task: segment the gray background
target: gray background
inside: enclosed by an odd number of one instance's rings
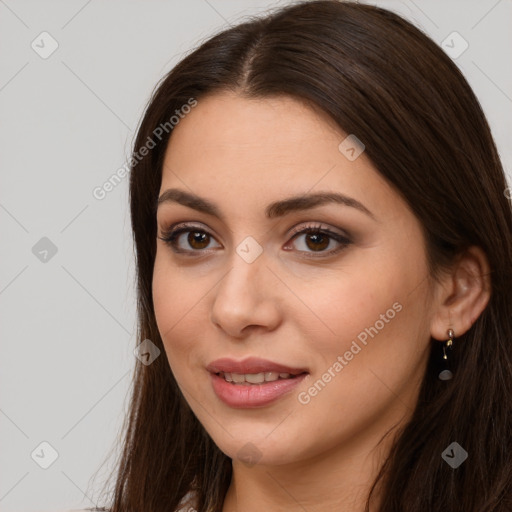
[[[93,483],[90,479],[111,450],[123,418],[133,365],[140,364],[134,356],[136,319],[127,177],[101,201],[92,196],[93,188],[100,186],[125,162],[142,110],[156,82],[189,50],[219,28],[286,2],[258,1],[191,0],[187,2],[155,1],[30,1],[0,0],[0,160],[1,176],[0,199],[0,306],[1,310],[0,403],[0,511],[57,511],[90,506],[110,465],[104,466]],[[468,48],[456,61],[474,89],[488,117],[509,177],[512,160],[510,137],[512,130],[512,2],[508,0],[463,1],[385,0],[371,3],[395,10],[425,30],[439,44],[455,30],[470,44]],[[30,47],[33,40],[47,51],[51,42],[37,37],[46,30],[60,45],[46,60]],[[47,470],[39,466],[52,455],[41,442],[47,441],[58,453],[58,457]],[[42,259],[46,241],[39,241],[46,236],[58,250]]]

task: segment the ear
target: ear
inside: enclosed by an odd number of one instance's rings
[[[447,330],[453,329],[455,338],[467,332],[485,308],[490,298],[491,292],[490,267],[486,255],[480,247],[472,246],[461,254],[450,272],[446,274],[441,283],[436,284],[437,288],[433,305],[433,315],[431,319],[431,337],[441,341],[448,339]]]

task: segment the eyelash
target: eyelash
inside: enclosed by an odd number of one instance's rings
[[[294,230],[291,234],[291,240],[298,238],[299,235],[316,234],[324,235],[339,243],[340,247],[326,251],[320,251],[315,254],[315,251],[298,251],[309,255],[302,255],[306,258],[319,258],[332,256],[340,252],[353,242],[345,236],[322,227],[319,225],[310,225],[300,230]],[[199,253],[208,251],[208,249],[197,249],[185,250],[177,248],[177,239],[184,233],[188,233],[193,231],[213,237],[209,232],[196,226],[184,223],[179,225],[180,227],[173,229],[173,226],[162,232],[163,236],[158,238],[163,241],[176,253],[184,254],[190,257],[195,257],[198,255],[193,253]]]

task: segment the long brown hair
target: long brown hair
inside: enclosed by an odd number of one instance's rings
[[[148,338],[165,354],[156,323],[152,300],[152,276],[156,250],[156,227],[155,206],[161,183],[163,158],[172,130],[168,122],[176,110],[215,91],[232,90],[244,97],[257,98],[285,95],[307,101],[329,114],[346,133],[354,133],[365,145],[365,154],[408,204],[421,223],[426,239],[430,274],[433,280],[467,247],[475,244],[485,251],[491,270],[491,297],[484,311],[453,347],[454,380],[441,382],[435,372],[439,353],[434,343],[412,420],[402,429],[375,483],[384,482],[380,512],[428,512],[446,510],[471,512],[512,511],[512,215],[506,180],[493,138],[480,104],[459,69],[432,40],[412,24],[388,10],[364,4],[327,0],[295,3],[260,18],[254,18],[216,34],[180,61],[160,82],[147,106],[134,144],[130,180],[131,217],[136,253],[138,313],[137,344]],[[190,489],[197,493],[198,512],[220,512],[231,477],[231,459],[221,452],[193,414],[176,383],[166,357],[159,357],[149,366],[136,362],[130,406],[124,426],[122,450],[115,473],[115,487],[109,506],[113,512],[173,512]],[[468,459],[455,470],[440,455],[454,440],[468,452]],[[158,143],[141,159],[140,150],[151,139]]]

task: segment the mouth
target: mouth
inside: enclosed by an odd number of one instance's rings
[[[240,361],[229,358],[221,358],[210,363],[206,368],[210,374],[213,390],[219,399],[232,408],[243,409],[265,407],[291,394],[293,390],[311,373],[305,368],[292,367],[279,363],[255,357],[250,357]]]
[[[275,372],[271,371],[269,372],[251,373],[245,374],[230,372],[225,372],[222,371],[218,372],[212,372],[225,380],[225,381],[234,385],[243,385],[247,386],[263,384],[267,382],[274,382],[280,380],[288,380],[296,378],[307,373],[305,372],[294,374],[286,372]]]
[[[240,361],[225,357],[211,362],[206,368],[208,371],[221,377],[228,382],[236,384],[246,384],[250,385],[257,384],[262,384],[266,382],[273,382],[282,379],[293,379],[305,373],[309,373],[307,369],[288,366],[283,364],[260,358],[254,357],[249,357]]]

